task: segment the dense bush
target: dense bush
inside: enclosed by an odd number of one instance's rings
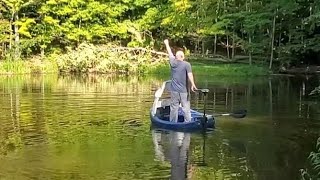
[[[21,60],[18,60],[14,61],[8,60],[0,61],[0,74],[11,74],[40,73],[51,73],[58,72],[58,68],[55,62],[48,59],[42,59],[41,57],[37,56],[32,58],[25,61]]]
[[[320,177],[320,136],[317,141],[316,148],[317,149],[313,152],[311,152],[308,158],[310,167],[312,167],[309,169],[302,169],[301,171],[302,179],[304,180],[308,180],[319,179]]]
[[[120,47],[109,44],[105,45],[95,46],[91,44],[82,44],[76,49],[68,49],[67,53],[60,55],[56,55],[55,57],[59,70],[63,72],[85,72],[108,73],[143,73],[149,68],[161,65],[167,58],[164,53],[157,52],[150,50],[142,48],[132,48]]]

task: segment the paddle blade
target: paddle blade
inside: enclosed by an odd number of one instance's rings
[[[238,110],[234,112],[229,115],[233,117],[236,118],[244,118],[246,116],[247,112],[247,110]]]
[[[208,93],[209,91],[209,89],[198,89],[198,91],[201,91],[203,93]]]

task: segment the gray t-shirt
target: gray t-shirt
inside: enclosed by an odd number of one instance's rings
[[[169,57],[171,69],[171,91],[175,91],[181,93],[187,93],[187,83],[188,79],[187,74],[188,73],[192,72],[190,63],[189,63],[185,61],[176,60],[174,56],[171,56]]]

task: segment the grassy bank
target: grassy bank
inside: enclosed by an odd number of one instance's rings
[[[22,60],[12,61],[8,60],[0,61],[0,74],[4,75],[19,74],[27,74],[46,73],[56,73],[59,71],[56,62],[51,61],[47,60],[40,60],[39,58],[35,58],[31,60]]]
[[[208,65],[203,63],[191,62],[193,73],[196,75],[200,75],[221,76],[244,76],[248,77],[255,76],[261,76],[268,75],[269,73],[268,68],[266,67],[254,65],[238,64],[216,64]],[[170,72],[170,68],[168,64],[162,64],[161,66],[157,67],[150,68],[147,72],[147,73],[154,74],[169,74]]]
[[[65,53],[54,54],[41,58],[37,56],[31,59],[23,61],[22,60],[14,61],[0,61],[0,74],[47,73],[55,73],[59,72],[70,73],[93,73],[116,74],[169,74],[170,72],[167,54],[155,51],[151,49],[123,47],[112,44],[99,45],[85,44],[81,44],[77,49],[68,49]],[[268,71],[266,67],[254,65],[251,66],[243,64],[211,64],[203,63],[201,60],[197,61],[191,61],[194,74],[201,75],[226,76],[252,76],[267,75]]]
[[[221,64],[205,65],[207,64],[193,62],[191,63],[194,75],[224,76],[245,76],[247,77],[268,75],[268,71],[267,67],[252,65],[252,66],[241,64]],[[0,74],[21,74],[44,73],[57,73],[61,70],[57,62],[48,60],[38,61],[31,60],[25,61],[20,60],[18,61],[0,61]],[[135,68],[141,68],[127,72],[123,69],[116,72],[116,68],[111,71],[106,71],[94,72],[97,73],[126,73],[137,74],[135,73],[144,74],[155,74],[170,75],[170,69],[169,64],[165,63],[153,65],[149,64],[136,66]],[[89,73],[84,71],[81,73]],[[127,64],[128,68],[131,65]],[[132,69],[135,67],[131,67]]]

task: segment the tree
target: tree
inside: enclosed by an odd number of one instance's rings
[[[15,51],[14,55],[14,59],[19,59],[20,57],[20,37],[19,32],[20,34],[19,28],[19,25],[26,25],[24,26],[20,26],[24,28],[20,30],[23,32],[25,32],[25,27],[33,21],[29,19],[28,19],[24,21],[28,24],[27,25],[19,23],[19,13],[21,9],[30,5],[35,2],[32,0],[2,0],[2,5],[7,11],[10,15],[9,14],[10,20],[10,27],[9,25],[10,31],[10,37],[9,39],[10,43],[9,47],[11,50],[12,46],[12,34],[14,34],[14,47]],[[12,32],[11,28],[13,24],[13,30]]]

